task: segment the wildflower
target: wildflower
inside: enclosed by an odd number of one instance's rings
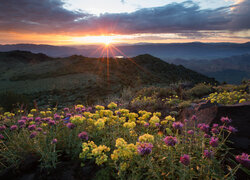
[[[204,132],[207,133],[209,130],[209,125],[208,125],[204,123],[200,123],[202,124],[198,124],[198,128]]]
[[[197,120],[197,116],[195,115],[194,114],[191,118],[192,121],[196,121]]]
[[[33,117],[29,117],[28,120],[30,122],[34,120]]]
[[[184,119],[184,123],[187,123],[188,121],[188,119]]]
[[[54,120],[50,120],[49,119],[48,124],[52,126],[55,125],[55,121]]]
[[[215,134],[219,134],[219,130],[216,128],[212,128],[211,132]]]
[[[80,133],[79,132],[78,137],[83,140],[84,138],[84,140],[88,140],[88,136],[87,132],[84,131]]]
[[[0,140],[3,140],[4,138],[4,137],[1,133],[0,135]]]
[[[37,127],[37,131],[41,132],[42,130],[43,129],[39,127],[38,129]]]
[[[213,147],[217,147],[218,145],[218,138],[212,137],[210,140],[209,144]]]
[[[147,155],[151,153],[153,146],[151,143],[140,143],[137,148],[137,152],[141,155]]]
[[[36,129],[36,125],[29,125],[28,128],[30,131],[35,130]]]
[[[23,116],[22,115],[21,120],[23,120],[27,121],[29,119],[25,116]]]
[[[64,108],[64,111],[67,112],[69,111],[69,108]]]
[[[220,126],[217,124],[213,124],[213,126],[211,127],[216,128]]]
[[[240,103],[246,102],[246,99],[240,99],[239,102]]]
[[[160,123],[155,123],[155,126],[158,127],[160,126]]]
[[[226,123],[231,123],[233,121],[227,117],[221,117],[221,122]]]
[[[109,109],[115,109],[117,106],[117,104],[113,102],[111,102],[108,106]]]
[[[35,120],[35,122],[40,122],[41,121],[41,117],[36,117]]]
[[[173,126],[173,128],[180,130],[183,128],[183,124],[180,122],[174,122],[172,126]]]
[[[226,126],[222,125],[223,126],[219,126],[219,129],[223,130],[227,130],[228,128]]]
[[[139,141],[143,143],[145,142],[149,142],[153,143],[154,141],[154,136],[149,134],[145,134],[139,137]]]
[[[169,115],[170,116],[168,116],[164,118],[168,121],[175,121],[175,118]]]
[[[209,138],[212,137],[208,134],[204,134],[204,138]]]
[[[230,131],[232,133],[234,133],[238,131],[237,129],[232,126],[230,126],[228,127],[228,131]]]
[[[211,159],[213,155],[213,151],[209,150],[204,150],[204,151],[203,155],[207,158]]]
[[[245,153],[240,154],[242,155],[237,155],[236,158],[236,160],[244,166],[248,168],[250,168],[250,162],[249,155]]]
[[[76,126],[72,123],[68,123],[67,126],[69,129],[72,129]]]
[[[150,124],[146,122],[144,125],[144,127],[148,127],[149,125]]]
[[[149,121],[149,122],[151,125],[155,125],[155,124],[160,122],[160,119],[156,116],[152,116]]]
[[[18,120],[18,125],[20,125],[20,126],[25,124],[27,122],[24,120]]]
[[[54,119],[56,120],[60,120],[61,117],[59,116],[61,115],[55,114],[54,115]]]
[[[180,162],[186,166],[188,166],[190,163],[190,156],[186,154],[184,154],[184,155],[180,157]]]
[[[192,135],[194,134],[194,131],[192,130],[190,130],[186,132],[189,134]]]
[[[38,134],[36,132],[32,132],[30,135],[31,140],[33,138]]]
[[[105,126],[105,119],[100,118],[100,119],[97,120],[94,124],[97,128],[98,129],[100,130],[104,128]]]
[[[56,138],[52,140],[51,143],[52,144],[56,144],[57,143],[57,139]]]
[[[17,129],[19,127],[17,125],[13,125],[10,127],[10,131],[11,129],[12,131]]]
[[[0,131],[2,131],[6,129],[6,127],[7,126],[3,125],[1,126],[0,127]]]
[[[177,142],[177,138],[172,136],[168,136],[166,137],[165,137],[164,141],[166,145],[170,146],[174,146]]]

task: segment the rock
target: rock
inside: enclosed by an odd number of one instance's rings
[[[196,115],[198,120],[198,123],[204,123],[212,125],[212,124],[216,123],[221,124],[220,118],[224,116],[228,116],[233,121],[230,125],[238,129],[238,132],[230,136],[230,140],[234,142],[233,146],[238,152],[243,151],[247,153],[250,153],[250,135],[249,131],[250,123],[250,102],[240,103],[242,104],[228,105],[224,105],[214,104],[207,102],[203,102],[198,104],[194,104],[187,108],[181,111],[179,118],[180,118],[180,121],[184,121],[184,119],[187,119],[191,121],[188,122],[188,126],[193,126],[193,122],[191,120],[192,115]]]

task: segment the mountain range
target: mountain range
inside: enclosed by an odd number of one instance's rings
[[[99,97],[106,97],[106,95],[118,93],[126,87],[130,87],[134,88],[142,86],[161,84],[166,85],[181,82],[186,82],[197,83],[201,82],[216,83],[215,79],[206,77],[206,76],[186,68],[181,65],[170,64],[160,59],[147,54],[137,56],[133,58],[122,58],[118,59],[110,58],[109,59],[91,58],[77,55],[61,58],[53,58],[40,53],[36,54],[25,51],[12,51],[10,52],[0,52],[0,92],[12,91],[16,93],[35,95],[34,96],[39,99],[47,99],[52,92],[58,94],[58,100],[62,101],[68,99],[72,101],[79,99],[83,100]],[[53,98],[56,96],[53,93]]]

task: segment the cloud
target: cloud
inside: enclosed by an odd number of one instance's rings
[[[50,34],[48,33],[71,35],[87,35],[110,34],[124,34],[147,33],[193,33],[205,30],[209,31],[214,30],[226,30],[237,31],[250,29],[250,22],[248,18],[250,15],[250,3],[248,0],[242,1],[233,7],[224,7],[216,9],[200,9],[199,5],[198,5],[192,1],[186,1],[182,3],[176,3],[168,4],[162,7],[148,8],[141,9],[131,13],[105,13],[98,16],[81,11],[70,11],[63,8],[64,3],[59,0],[7,0],[0,3],[0,32],[5,32],[9,31],[14,32],[39,33]]]

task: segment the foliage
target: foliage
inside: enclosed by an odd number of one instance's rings
[[[200,98],[213,92],[214,92],[212,85],[203,83],[200,83],[194,86],[194,87],[190,89],[185,92],[186,96],[196,98]]]
[[[1,132],[0,155],[1,169],[14,165],[18,166],[24,154],[32,153],[37,154],[40,158],[42,168],[50,169],[55,168],[60,161],[60,156],[66,156],[75,159],[81,158],[83,167],[86,162],[91,161],[97,164],[103,170],[97,173],[97,177],[107,173],[117,179],[211,179],[232,178],[237,170],[241,165],[231,165],[225,158],[229,149],[226,145],[227,139],[231,133],[237,130],[228,124],[232,121],[227,117],[222,118],[223,126],[219,126],[215,124],[212,128],[205,124],[198,124],[195,118],[189,121],[194,121],[194,127],[189,127],[186,123],[176,122],[174,117],[170,115],[164,118],[159,111],[153,113],[142,110],[137,113],[131,112],[127,109],[122,109],[113,102],[106,107],[99,105],[92,107],[85,107],[82,105],[77,105],[72,108],[64,108],[62,111],[55,108],[43,110],[33,109],[27,114],[20,109],[16,114],[8,113],[1,114],[0,134]],[[249,161],[247,155],[243,154],[242,156],[237,156],[239,162],[244,165]],[[223,169],[225,164],[230,171]]]
[[[242,103],[249,100],[250,99],[249,94],[246,93],[248,92],[245,92],[241,90],[242,91],[238,91],[226,92],[226,91],[217,93],[219,92],[212,93],[206,98],[204,98],[204,100],[208,100],[212,103],[218,102],[216,103],[227,105],[227,104],[231,104]]]

